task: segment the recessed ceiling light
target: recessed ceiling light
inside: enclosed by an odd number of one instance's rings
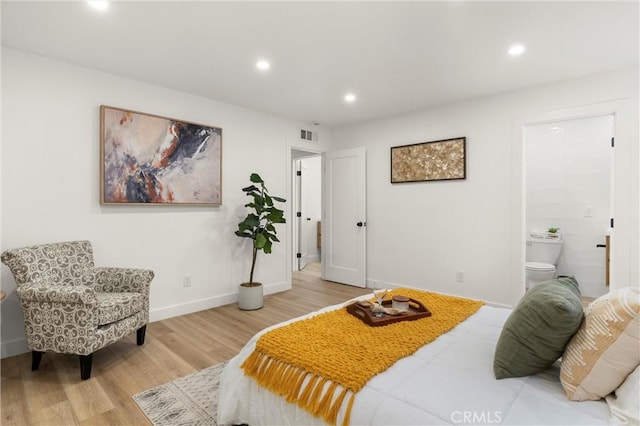
[[[264,60],[260,60],[256,63],[256,67],[261,70],[264,71],[268,70],[270,68],[270,64],[268,61]]]
[[[103,11],[108,9],[109,4],[108,1],[104,0],[88,0],[88,5],[97,10]]]
[[[356,98],[355,94],[351,93],[349,93],[344,96],[344,100],[347,102],[353,102],[357,99]]]
[[[516,44],[516,45],[511,46],[508,51],[508,54],[511,56],[518,56],[524,53],[525,49],[524,45],[520,44]]]

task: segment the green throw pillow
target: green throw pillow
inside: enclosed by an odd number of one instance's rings
[[[577,281],[572,276],[540,283],[526,293],[506,321],[497,344],[494,359],[494,373],[497,379],[534,375],[550,367],[562,354],[571,337],[576,333],[583,319],[583,310]]]

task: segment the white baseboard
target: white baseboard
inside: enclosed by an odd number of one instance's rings
[[[2,359],[18,355],[29,352],[29,351],[26,345],[26,338],[17,339],[8,341],[3,341],[1,345],[0,351],[0,355]]]
[[[149,322],[153,322],[188,314],[224,305],[237,302],[237,293],[236,293],[197,300],[150,310],[149,315]]]
[[[238,298],[238,292],[174,305],[151,310],[149,322],[153,322],[200,311],[237,302]],[[18,355],[29,352],[26,343],[26,337],[9,341],[2,341],[0,347],[0,355],[2,359]],[[267,295],[289,290],[292,286],[285,282],[264,286],[264,294]]]
[[[399,284],[382,281],[377,280],[367,279],[366,282],[366,288],[374,289],[377,288],[383,288],[392,289],[402,287],[409,287]]]
[[[188,314],[229,304],[237,303],[238,299],[238,292],[198,300],[151,310],[150,313],[150,322],[153,322]],[[264,294],[267,295],[289,290],[292,286],[284,282],[264,286]]]

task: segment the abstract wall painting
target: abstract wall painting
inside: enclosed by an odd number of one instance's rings
[[[466,137],[420,143],[395,147],[391,147],[391,183],[466,179]]]
[[[116,108],[102,105],[100,109],[101,115],[101,204],[178,205],[216,206],[222,204],[221,179],[222,129],[139,112]]]

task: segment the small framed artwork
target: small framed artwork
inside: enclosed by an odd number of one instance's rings
[[[126,205],[190,205],[217,206],[222,203],[221,184],[222,128],[200,124],[102,105],[100,109],[101,204]]]
[[[466,137],[458,138],[391,147],[391,183],[450,180],[466,179]]]

